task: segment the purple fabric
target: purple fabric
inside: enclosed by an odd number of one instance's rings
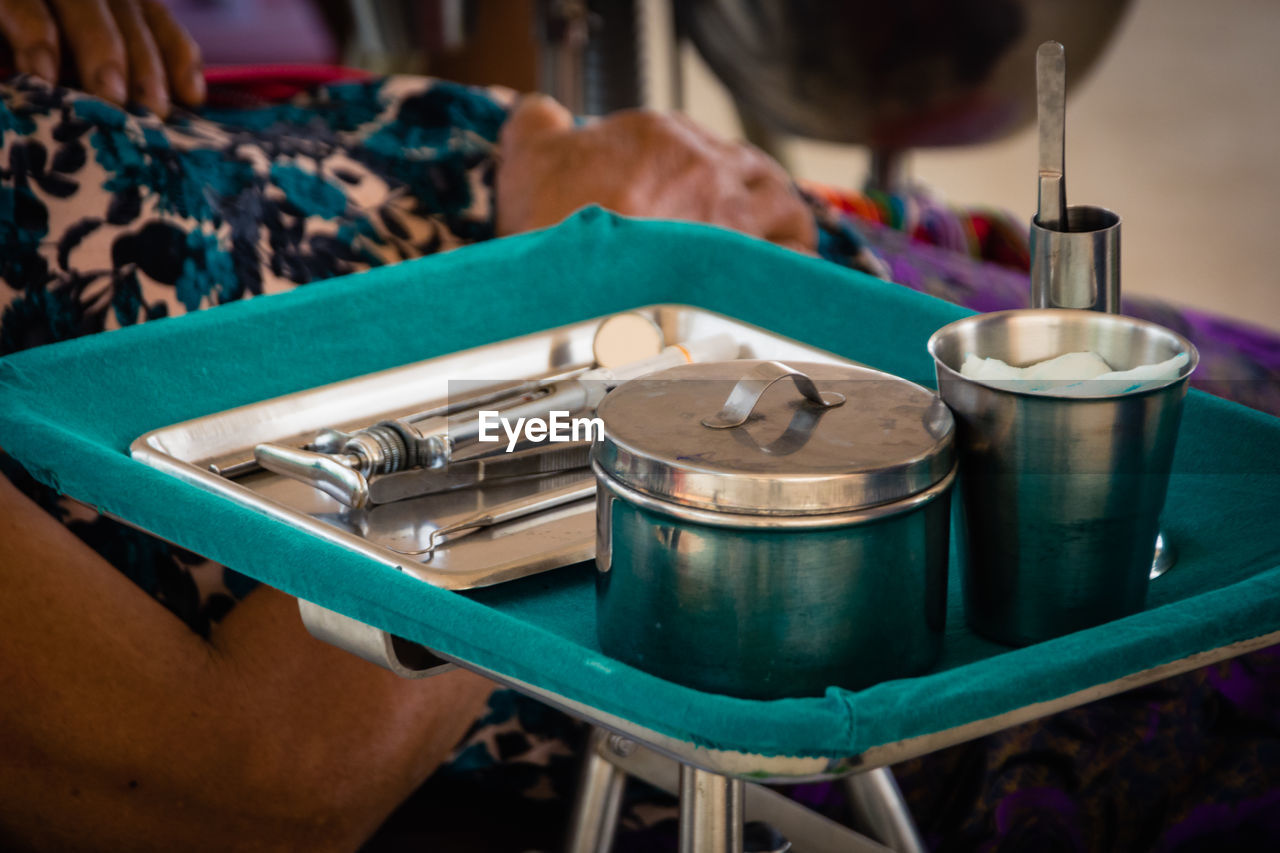
[[[1158,323],[1186,336],[1200,350],[1200,364],[1190,383],[1195,387],[1273,414],[1280,415],[1280,334],[1239,321],[1143,297],[1124,298],[1123,311],[1127,314]],[[900,231],[859,220],[857,225],[872,249],[889,265],[892,280],[909,287],[982,312],[1028,307],[1030,287],[1026,272],[969,257],[952,250],[915,241]]]
[[[306,0],[163,0],[175,16],[189,31],[200,46],[204,62],[210,66],[251,64],[276,66],[285,64],[332,63],[338,59],[339,49],[332,34],[328,31],[316,3]]]

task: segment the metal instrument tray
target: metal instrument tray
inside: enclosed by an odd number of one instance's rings
[[[586,500],[482,530],[443,546],[426,559],[396,552],[425,548],[430,531],[492,506],[592,476],[588,468],[553,476],[435,494],[359,510],[350,509],[304,483],[261,470],[231,479],[214,472],[251,457],[257,443],[272,442],[301,446],[323,427],[352,430],[440,405],[465,388],[554,374],[592,361],[592,342],[601,317],[247,405],[148,432],[131,444],[134,459],[342,547],[354,550],[436,586],[457,590],[488,586],[594,558],[594,501]],[[739,357],[851,363],[846,359],[713,312],[681,305],[655,305],[635,310],[654,319],[669,342],[678,343],[730,332],[740,344]]]

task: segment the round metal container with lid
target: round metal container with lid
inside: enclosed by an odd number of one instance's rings
[[[663,677],[706,690],[760,698],[817,693],[833,684],[854,688],[921,670],[933,662],[940,645],[945,599],[949,498],[955,470],[952,414],[932,392],[897,377],[854,365],[739,361],[686,365],[631,381],[613,391],[597,410],[606,430],[592,454],[599,485],[597,541],[599,636],[605,652]]]

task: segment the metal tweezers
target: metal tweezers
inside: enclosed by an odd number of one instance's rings
[[[425,556],[429,561],[436,550],[447,541],[452,541],[477,530],[503,523],[594,496],[597,484],[593,480],[581,481],[504,503],[431,531],[425,549],[404,550],[388,546],[392,551],[409,556]]]

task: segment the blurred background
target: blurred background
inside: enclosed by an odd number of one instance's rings
[[[1071,87],[1067,112],[1068,200],[1110,207],[1123,217],[1123,288],[1280,329],[1280,238],[1270,232],[1280,210],[1280,50],[1280,4],[1272,0],[959,0],[881,4],[835,0],[453,0],[169,0],[200,40],[210,64],[337,62],[378,71],[425,73],[463,82],[549,91],[580,112],[599,113],[634,105],[682,109],[721,134],[751,140],[778,156],[799,177],[839,187],[893,189],[919,185],[953,205],[1003,208],[1028,220],[1036,204],[1033,48],[1046,37],[1065,43]]]

